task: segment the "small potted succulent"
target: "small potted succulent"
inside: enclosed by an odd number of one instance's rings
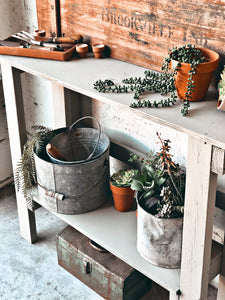
[[[170,152],[170,140],[163,140],[159,134],[157,133],[161,147],[159,152],[155,154],[150,151],[147,158],[141,158],[135,155],[131,156],[130,161],[139,160],[142,165],[141,172],[133,176],[131,188],[137,191],[138,220],[137,231],[137,248],[141,256],[148,261],[158,266],[168,268],[180,268],[181,252],[183,221],[185,187],[185,173],[178,164],[173,161]]]
[[[110,179],[110,188],[112,192],[113,196],[114,204],[117,211],[124,212],[128,211],[131,209],[133,201],[135,191],[130,188],[132,181],[133,175],[137,174],[138,170],[130,169],[126,169],[128,170],[121,170],[118,172],[113,173],[113,174]]]
[[[146,70],[144,73],[145,77],[136,77],[126,78],[122,81],[124,85],[116,85],[113,81],[108,79],[104,80],[99,80],[94,83],[94,88],[100,92],[110,92],[121,93],[134,92],[134,99],[139,101],[130,104],[130,107],[137,108],[148,107],[146,108],[168,107],[175,104],[177,100],[177,95],[182,101],[181,115],[186,116],[190,105],[189,101],[198,101],[203,98],[207,91],[213,74],[218,65],[219,59],[219,54],[211,50],[204,48],[196,48],[195,45],[188,44],[180,47],[176,47],[168,50],[168,56],[164,58],[162,65],[162,73],[157,73],[153,71]],[[152,92],[159,93],[164,96],[169,95],[169,97],[165,97],[158,101],[144,100],[138,98],[146,92]]]

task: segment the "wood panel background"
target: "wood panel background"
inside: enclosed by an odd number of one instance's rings
[[[168,47],[191,43],[218,51],[220,53],[225,53],[225,35],[223,27],[225,19],[225,0],[200,0],[196,1],[188,0],[123,0],[59,0],[59,5],[61,24],[61,32],[67,35],[79,33],[85,36],[91,43],[102,42],[106,44],[110,49],[112,57],[156,70],[160,70],[162,60],[167,53]],[[40,22],[39,27],[47,22],[52,22],[49,14],[51,15],[49,6],[52,1],[48,0],[44,2],[37,0],[37,10]],[[44,5],[47,12],[41,17]]]
[[[60,36],[61,34],[60,13],[60,0],[36,0],[37,16],[39,29],[44,30],[51,36]]]

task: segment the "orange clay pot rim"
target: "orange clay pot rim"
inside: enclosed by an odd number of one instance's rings
[[[95,44],[91,47],[99,48],[100,48],[100,49],[105,47],[106,46],[102,43],[98,43],[100,44]]]
[[[104,51],[105,47],[105,45],[103,44],[94,44],[96,45],[92,45],[92,48],[93,52],[100,52]]]
[[[200,67],[200,65],[204,66],[207,66],[208,64],[217,63],[219,60],[219,54],[216,52],[212,50],[202,47],[196,47],[196,49],[202,50],[202,51],[210,54],[215,58],[213,58],[209,61],[204,62],[199,64]],[[184,66],[189,66],[192,64],[188,63],[184,63],[182,62],[180,63]],[[173,59],[171,59],[171,61],[178,62],[177,60]]]
[[[82,43],[79,44],[78,45],[77,43],[76,48],[81,49],[83,49],[88,48],[88,44]]]

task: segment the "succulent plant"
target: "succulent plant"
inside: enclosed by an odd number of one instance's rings
[[[187,85],[187,89],[185,94],[185,98],[182,102],[181,114],[185,117],[188,113],[188,110],[190,106],[189,100],[190,101],[192,93],[194,90],[194,80],[193,76],[195,75],[198,65],[204,61],[200,50],[195,48],[195,45],[189,44],[169,49],[168,55],[164,60],[162,64],[162,68],[163,73],[158,73],[151,71],[144,71],[144,78],[138,77],[127,78],[122,81],[124,85],[117,85],[111,80],[107,79],[103,81],[99,80],[94,83],[94,88],[100,92],[104,93],[108,92],[121,93],[135,92],[133,98],[138,101],[130,104],[130,107],[134,108],[149,107],[147,108],[156,107],[168,107],[175,104],[177,97],[175,91],[175,82],[174,75],[179,71],[180,63],[190,63],[191,67],[189,74]],[[139,96],[146,92],[155,92],[165,95],[169,94],[169,98],[159,100],[159,102],[147,100],[139,100]],[[178,63],[175,69],[171,69],[170,66],[171,59],[176,60]]]
[[[130,169],[126,170],[121,170],[118,172],[114,173],[111,177],[111,184],[118,187],[130,187],[134,175],[137,174],[138,170]]]
[[[131,155],[130,161],[132,162],[136,160],[140,161],[142,165],[140,173],[134,175],[131,188],[141,193],[144,205],[147,211],[152,212],[149,199],[152,197],[158,198],[158,202],[154,212],[157,217],[168,218],[180,217],[183,216],[184,208],[185,180],[185,173],[178,164],[173,161],[170,153],[170,141],[162,139],[160,135],[157,133],[161,146],[160,151],[156,153],[150,152],[147,154],[147,158],[142,158],[136,155]]]

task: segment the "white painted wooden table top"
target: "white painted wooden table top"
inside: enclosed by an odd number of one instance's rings
[[[88,57],[84,59],[75,58],[69,61],[59,61],[31,58],[0,55],[0,59],[5,59],[14,66],[24,71],[53,81],[58,84],[87,96],[107,102],[113,101],[129,107],[131,102],[136,102],[133,98],[133,93],[124,94],[110,93],[100,93],[93,88],[93,83],[99,79],[112,79],[116,84],[121,84],[123,78],[144,76],[144,71],[147,69],[132,64],[109,58],[101,59],[96,59],[92,57]],[[225,112],[217,110],[217,98],[209,92],[203,101],[197,102],[191,102],[190,114],[184,118],[180,113],[181,103],[179,99],[176,105],[168,108],[147,108],[135,109],[137,114],[145,114],[145,117],[149,118],[154,121],[168,126],[192,136],[199,135],[199,137],[218,147],[225,149]],[[161,99],[160,94],[150,94],[142,99],[151,99],[152,101]]]

